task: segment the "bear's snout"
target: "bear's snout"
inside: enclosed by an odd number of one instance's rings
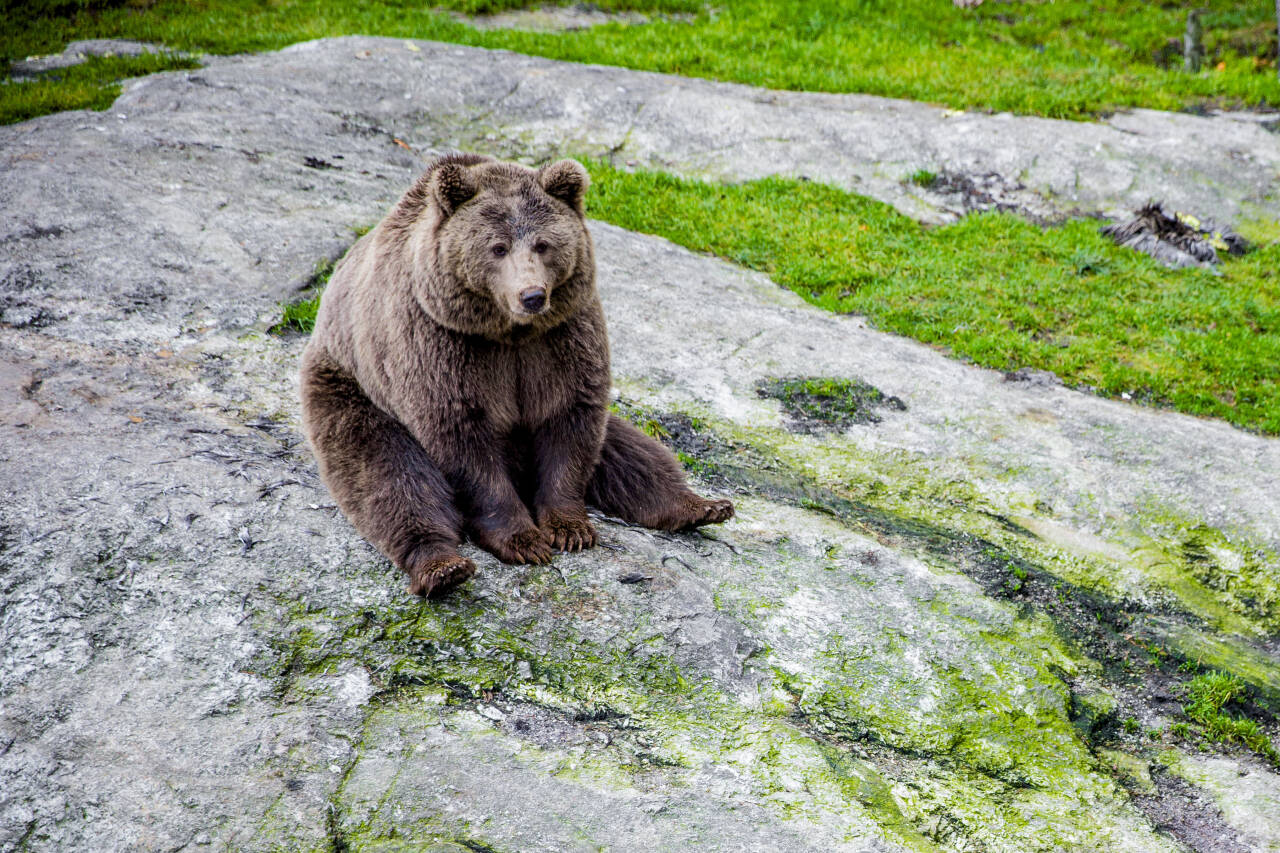
[[[547,293],[545,288],[537,287],[524,289],[519,295],[520,302],[525,311],[531,314],[536,314],[542,312],[546,306],[547,302]]]

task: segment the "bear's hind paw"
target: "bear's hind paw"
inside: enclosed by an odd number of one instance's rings
[[[687,509],[680,521],[673,529],[680,530],[688,530],[710,524],[721,523],[734,516],[734,508],[732,502],[727,499],[708,500],[694,495],[689,502]]]
[[[472,561],[455,554],[440,556],[426,557],[412,561],[407,570],[410,579],[405,591],[411,594],[427,597],[439,595],[470,578],[477,569]]]

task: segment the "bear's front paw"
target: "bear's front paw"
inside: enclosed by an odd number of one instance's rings
[[[495,537],[478,543],[503,562],[510,564],[521,564],[525,563],[542,564],[550,562],[553,552],[549,541],[542,531],[532,527],[505,538]]]
[[[471,561],[456,554],[440,554],[433,556],[416,556],[407,561],[406,570],[410,580],[405,590],[411,594],[427,597],[439,595],[468,579],[474,574],[476,567]]]
[[[576,551],[596,546],[597,540],[597,533],[587,518],[585,507],[567,510],[547,509],[539,512],[540,528],[550,541],[553,548],[564,551]]]

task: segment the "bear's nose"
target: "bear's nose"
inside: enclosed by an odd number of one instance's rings
[[[520,297],[520,301],[525,310],[531,313],[538,313],[543,309],[546,303],[546,291],[542,288],[531,288],[521,292]]]

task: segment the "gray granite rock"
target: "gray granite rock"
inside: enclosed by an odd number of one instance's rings
[[[746,140],[721,162],[802,172],[820,147],[752,148],[752,110],[780,110],[778,127],[844,127],[857,101],[770,93],[397,40],[339,39],[135,81],[107,113],[66,113],[0,129],[0,848],[13,849],[781,849],[848,850],[1267,849],[1278,833],[1265,792],[1280,786],[1276,770],[1236,750],[1205,758],[1171,735],[1126,737],[1118,719],[1163,732],[1176,715],[1172,667],[1125,671],[1115,656],[1133,641],[1234,671],[1252,687],[1261,715],[1280,691],[1274,602],[1236,594],[1274,584],[1280,540],[1280,443],[1212,422],[1127,405],[956,363],[925,347],[809,307],[765,278],[642,235],[594,223],[620,406],[671,436],[711,491],[734,494],[739,517],[706,535],[665,536],[599,519],[602,547],[539,567],[504,567],[474,551],[480,574],[444,601],[422,603],[335,510],[297,433],[296,362],[303,340],[264,332],[321,259],[335,257],[402,192],[429,152],[550,115],[518,154],[532,159],[607,132],[622,140],[640,101],[623,103],[617,85],[636,85],[647,103],[720,104],[724,140]],[[787,375],[858,378],[905,402],[876,422],[821,435],[793,432],[777,401],[757,396],[758,380]],[[650,145],[682,169],[698,160],[675,106],[656,109]],[[1225,207],[1251,197],[1244,169],[1224,188],[1179,183],[1189,195],[1218,192]],[[1155,115],[1149,126],[1221,128],[1213,122]],[[591,115],[595,129],[576,138],[565,123]],[[1161,167],[1126,160],[1116,169],[1158,175]]]

